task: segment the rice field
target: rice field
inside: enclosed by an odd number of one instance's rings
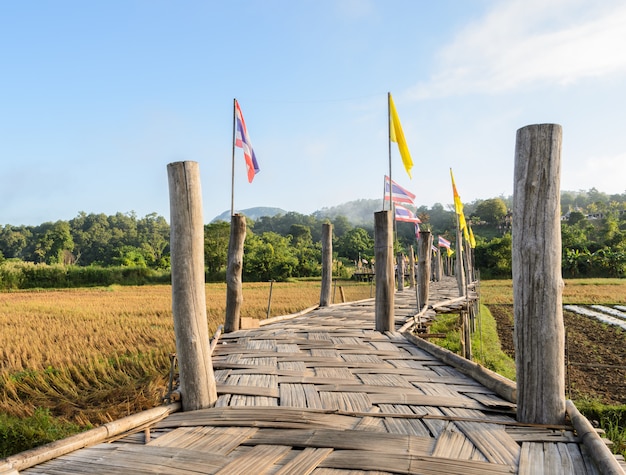
[[[166,391],[170,364],[170,355],[176,351],[171,306],[171,285],[154,285],[150,286],[114,286],[99,288],[22,291],[0,293],[0,412],[21,417],[30,416],[40,407],[49,409],[52,414],[83,425],[98,424],[159,404]],[[319,303],[320,282],[305,282],[273,283],[270,316],[293,313]],[[262,283],[244,283],[242,317],[267,318],[270,289],[270,282]],[[224,321],[226,284],[206,284],[208,326],[211,336]],[[335,291],[335,302],[341,301],[341,290],[346,301],[369,298],[371,290],[369,285],[350,282],[339,282]]]
[[[565,279],[563,291],[563,304],[626,304],[626,279],[606,278],[596,278],[592,279]],[[502,280],[489,280],[481,281],[480,288],[481,299],[484,304],[513,304],[513,288],[511,279],[504,279]]]

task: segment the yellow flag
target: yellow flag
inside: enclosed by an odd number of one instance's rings
[[[413,163],[404,135],[402,128],[391,94],[389,93],[388,97],[389,101],[390,121],[390,140],[398,144],[398,148],[402,159],[403,164],[409,177],[412,178],[411,171]]]
[[[476,248],[476,243],[475,239],[471,226],[469,228],[469,240],[470,246],[472,249]]]
[[[450,167],[450,174],[452,183],[453,195],[454,203],[455,207],[455,211],[458,215],[462,215],[463,213],[463,206],[459,195],[456,186],[452,170]]]
[[[459,222],[459,227],[463,232],[465,240],[470,241],[470,236],[468,232],[468,227],[465,218],[463,210],[463,205],[457,190],[453,174],[450,167],[450,174],[452,183],[453,195],[455,211],[458,216]]]

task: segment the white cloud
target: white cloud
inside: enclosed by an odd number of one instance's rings
[[[581,161],[580,165],[573,167],[564,167],[564,171],[561,183],[561,189],[573,191],[580,190],[587,190],[594,187],[603,192],[610,194],[626,192],[626,183],[623,178],[626,176],[626,151],[616,155],[604,156],[592,156]]]
[[[494,3],[495,7],[481,19],[471,24],[457,35],[455,39],[440,52],[436,71],[428,82],[417,84],[412,91],[412,96],[419,99],[470,93],[497,93],[540,84],[569,84],[584,78],[607,76],[626,73],[626,4],[612,1],[586,2],[579,0],[517,0]]]

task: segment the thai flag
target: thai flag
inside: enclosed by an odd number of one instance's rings
[[[396,221],[411,222],[418,224],[422,222],[414,215],[414,213],[405,207],[400,205],[395,205],[395,213]]]
[[[440,247],[444,247],[448,249],[450,249],[451,244],[450,241],[447,240],[441,236],[438,236],[438,246]]]
[[[249,184],[253,181],[255,175],[260,171],[248,133],[244,118],[237,100],[235,98],[235,117],[236,121],[235,136],[235,146],[243,149]]]
[[[394,203],[405,203],[414,204],[414,200],[417,196],[412,193],[391,180],[391,192],[392,198]],[[385,200],[390,200],[390,180],[388,176],[385,176]]]

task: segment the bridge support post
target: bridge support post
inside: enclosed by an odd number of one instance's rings
[[[206,301],[204,271],[204,231],[199,166],[197,162],[187,161],[171,163],[167,165],[170,200],[170,235],[172,290],[172,307],[179,368],[183,410],[187,411],[205,408],[213,406],[217,399],[216,384],[212,366],[206,309]]]
[[[375,306],[375,331],[384,332],[395,330],[394,317],[394,281],[392,216],[389,210],[375,212],[375,275],[376,283]]]
[[[562,301],[560,200],[560,172],[562,129],[558,124],[542,124],[523,127],[517,131],[514,172],[514,195],[512,231],[512,263],[514,300],[515,346],[517,378],[517,417],[520,422],[543,424],[561,424],[565,421],[564,332]]]
[[[331,302],[332,276],[332,224],[328,223],[324,223],[322,226],[322,272],[320,298],[320,307],[328,306]]]
[[[226,282],[227,286],[226,299],[226,306],[224,330],[225,333],[236,331],[241,328],[241,308],[243,301],[242,278],[244,244],[246,233],[246,223],[245,216],[238,214],[231,215],[231,222],[227,263]]]
[[[404,291],[404,282],[405,266],[404,253],[398,253],[396,257],[396,264],[397,286],[397,291]]]
[[[418,243],[418,291],[419,305],[422,307],[428,303],[429,296],[431,269],[431,261],[432,235],[430,231],[421,231]]]

